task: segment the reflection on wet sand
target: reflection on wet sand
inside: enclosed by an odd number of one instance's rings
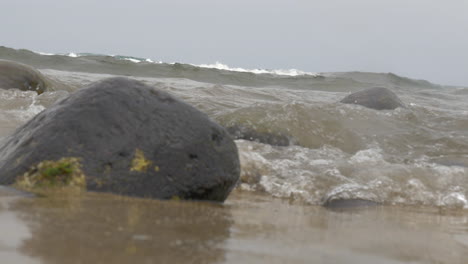
[[[298,206],[287,201],[258,196],[254,199],[241,199],[246,193],[240,195],[235,206],[237,210],[230,209],[234,220],[233,229],[238,231],[228,240],[226,258],[228,263],[423,263],[454,263],[465,264],[468,257],[468,211],[441,211],[435,208],[395,207],[377,206],[343,210],[329,210],[316,206]]]
[[[61,197],[30,199],[24,199],[15,203],[12,208],[31,229],[32,236],[23,242],[21,252],[26,255],[40,258],[45,263],[169,263],[215,263],[222,262],[224,258],[224,251],[218,247],[229,235],[229,230],[232,221],[227,210],[218,210],[219,205],[204,203],[168,201],[164,202],[151,200],[137,199],[91,193],[80,197]]]
[[[27,225],[19,218],[15,212],[10,210],[10,204],[19,198],[19,192],[2,186],[0,186],[0,263],[10,263],[33,264],[39,263],[32,258],[17,253],[23,241],[31,237],[31,232]]]
[[[468,257],[468,210],[442,211],[436,208],[392,207],[379,206],[337,211],[315,206],[305,206],[248,192],[235,191],[225,204],[173,201],[160,201],[128,198],[112,195],[88,193],[80,196],[69,197],[59,196],[35,198],[21,198],[16,194],[3,195],[0,187],[0,223],[4,231],[0,239],[0,257],[12,263],[24,264],[35,263],[55,264],[82,263],[305,263],[440,263],[465,264]]]

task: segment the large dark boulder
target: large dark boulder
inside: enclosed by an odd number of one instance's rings
[[[56,103],[19,128],[0,145],[0,184],[13,184],[27,172],[31,175],[40,167],[35,165],[43,161],[57,161],[66,158],[78,159],[85,177],[87,190],[134,196],[167,199],[173,198],[224,201],[239,178],[239,160],[236,145],[224,129],[195,108],[166,93],[147,86],[140,82],[123,78],[111,78],[93,84]],[[63,164],[52,170],[47,170],[41,177],[46,177],[71,169]]]
[[[0,60],[0,89],[19,89],[25,91],[35,91],[40,94],[44,92],[49,86],[49,81],[39,72],[31,67],[20,63],[4,60]]]
[[[398,97],[397,95],[390,90],[386,88],[381,87],[372,88],[363,90],[350,94],[340,101],[341,103],[350,104],[356,104],[361,105],[368,108],[379,110],[391,110],[395,109],[399,107],[405,107],[402,101]]]

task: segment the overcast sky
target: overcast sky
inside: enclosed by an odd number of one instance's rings
[[[67,52],[88,52],[139,56],[167,62],[179,62],[201,64],[219,61],[232,67],[280,69],[293,68],[315,72],[354,71],[390,72],[413,78],[426,79],[440,84],[468,85],[468,0],[281,0],[111,0],[0,0],[0,45],[52,53]]]

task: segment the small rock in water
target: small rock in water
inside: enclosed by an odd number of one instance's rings
[[[348,209],[364,207],[375,206],[380,205],[380,203],[374,202],[374,201],[356,198],[352,198],[354,199],[330,199],[326,201],[323,205],[325,207],[332,209]]]
[[[39,114],[4,140],[0,146],[0,184],[31,183],[40,184],[43,178],[55,184],[55,179],[51,181],[49,176],[61,175],[65,183],[76,181],[72,178],[68,178],[67,173],[58,173],[57,170],[69,171],[65,165],[53,166],[45,172],[37,174],[44,161],[59,162],[63,158],[71,158],[75,161],[79,160],[79,166],[85,176],[85,180],[76,183],[85,183],[87,190],[134,196],[162,199],[188,199],[224,201],[238,180],[240,171],[238,152],[235,144],[224,128],[210,120],[204,113],[164,92],[159,91],[140,82],[124,78],[111,78],[93,84],[70,95]]]
[[[5,89],[19,89],[25,91],[36,91],[39,95],[48,89],[49,82],[41,73],[29,66],[19,63],[11,61],[4,60],[0,60],[0,88]]]
[[[350,104],[357,104],[369,108],[379,110],[391,110],[395,109],[399,107],[406,107],[403,103],[398,97],[397,95],[387,88],[379,87],[372,88],[363,90],[350,94],[340,101],[341,103]]]
[[[287,146],[292,145],[293,141],[291,138],[281,133],[269,132],[264,132],[255,130],[255,129],[240,125],[235,125],[226,128],[232,137],[236,139],[241,139],[258,142],[275,146]]]

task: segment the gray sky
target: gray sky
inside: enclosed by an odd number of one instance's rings
[[[315,72],[352,71],[392,72],[412,78],[424,79],[443,84],[468,85],[468,0],[288,0],[133,0],[0,0],[0,45],[53,53],[64,52],[88,52],[140,56],[168,62],[180,62],[200,64],[219,61],[232,67],[283,69],[293,68]]]

